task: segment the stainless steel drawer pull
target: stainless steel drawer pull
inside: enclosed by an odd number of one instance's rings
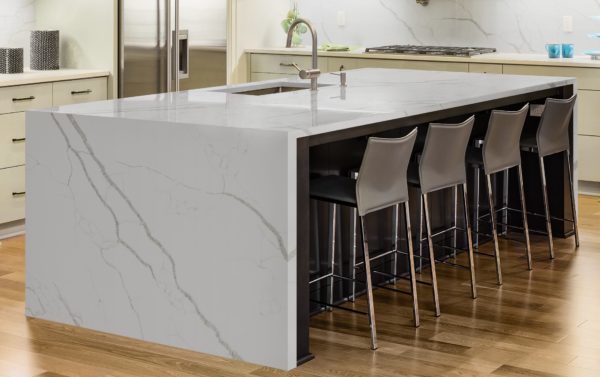
[[[15,102],[19,102],[35,100],[35,96],[28,96],[30,97],[16,98],[12,98],[12,101]]]
[[[27,139],[25,138],[13,138],[12,141],[14,143],[24,142]]]
[[[27,193],[24,191],[22,192],[12,192],[12,196],[15,197],[23,196]]]
[[[71,95],[73,95],[88,94],[92,93],[92,90],[90,89],[86,89],[88,90],[75,91],[71,91]]]
[[[285,63],[281,62],[280,65],[280,66],[285,67],[296,67],[297,65],[297,64],[293,62],[291,63]]]

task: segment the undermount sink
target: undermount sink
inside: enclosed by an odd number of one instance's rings
[[[258,96],[283,93],[310,89],[310,83],[294,82],[277,82],[273,83],[265,83],[247,86],[222,89],[217,91],[228,93]],[[319,84],[318,87],[331,86],[327,84]]]

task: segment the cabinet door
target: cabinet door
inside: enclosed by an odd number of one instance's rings
[[[600,91],[578,90],[578,134],[596,136],[600,137]]]
[[[469,72],[478,73],[485,73],[502,74],[503,72],[503,68],[501,64],[496,64],[474,63],[469,63]]]
[[[269,73],[293,75],[297,76],[298,72],[294,65],[294,64],[303,69],[310,69],[312,66],[312,60],[311,56],[301,55],[288,55],[266,54],[251,54],[250,69],[251,73]],[[327,72],[327,58],[323,57],[318,57],[318,65],[322,72]]]
[[[107,79],[104,77],[96,78],[62,81],[53,83],[53,106],[59,106],[87,102],[103,100],[107,100]]]
[[[0,169],[21,165],[25,164],[25,113],[16,113],[0,115]]]
[[[503,74],[530,75],[568,77],[575,77],[577,80],[577,89],[600,90],[600,75],[597,68],[559,67],[539,66],[517,65],[503,65]]]
[[[17,112],[21,112],[32,109],[40,109],[52,107],[52,83],[46,83],[44,84],[20,85],[0,88],[0,114]]]
[[[364,68],[385,68],[408,69],[424,70],[443,71],[468,72],[468,63],[448,62],[440,62],[416,60],[384,59],[366,58],[329,58],[329,71],[340,71],[342,66],[344,70]]]
[[[25,166],[0,169],[0,223],[5,223],[13,221],[20,220],[25,218]]]
[[[592,136],[583,136],[579,135],[577,138],[578,152],[578,180],[597,182],[600,182],[600,169],[597,164],[600,159],[600,137]]]
[[[277,79],[294,79],[298,78],[298,74],[291,75],[285,74],[269,73],[251,72],[250,77],[250,81],[254,82],[257,81],[261,81]]]

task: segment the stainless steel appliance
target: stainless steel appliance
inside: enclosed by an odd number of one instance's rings
[[[223,85],[226,81],[226,0],[119,0],[119,97],[127,97]]]
[[[391,45],[389,46],[373,47],[365,49],[367,53],[383,53],[421,55],[455,56],[471,56],[488,53],[496,52],[496,48],[468,47],[456,47],[434,46],[399,45]]]

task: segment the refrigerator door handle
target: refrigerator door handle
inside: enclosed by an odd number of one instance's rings
[[[173,77],[180,80],[189,78],[189,30],[179,30],[178,38],[173,31],[173,43],[178,45],[179,54],[177,58],[174,57],[174,61],[177,61],[178,65],[178,70],[176,66],[173,72]],[[177,70],[179,71],[177,77],[175,71]]]
[[[171,55],[172,47],[172,38],[170,38],[172,28],[171,19],[171,0],[165,0],[165,13],[166,27],[165,31],[166,47],[166,59],[167,63],[166,76],[166,88],[167,92],[172,92],[172,73],[173,69],[172,54]]]
[[[178,92],[180,89],[179,71],[180,69],[180,47],[179,38],[180,28],[179,30],[180,22],[180,17],[179,0],[174,0],[174,32],[173,36],[178,37],[173,39],[174,44],[173,49],[173,59],[172,64],[174,68],[172,72],[175,85],[174,90]]]

